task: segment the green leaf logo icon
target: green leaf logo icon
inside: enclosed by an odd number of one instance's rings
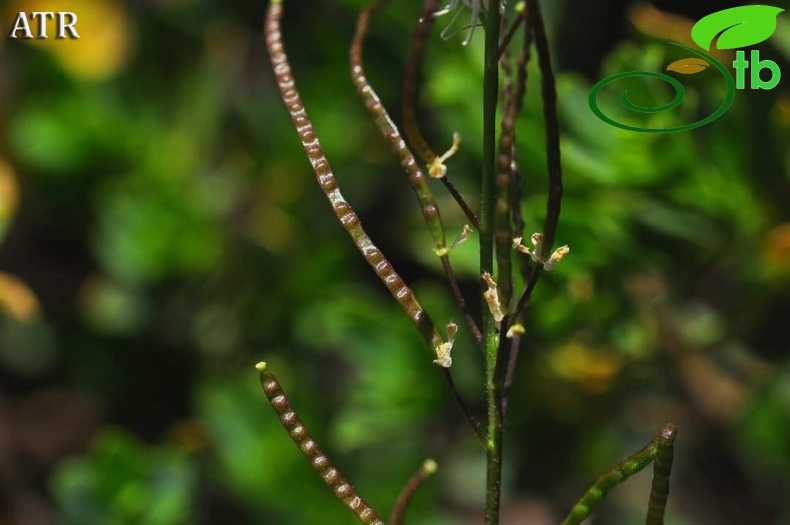
[[[694,42],[702,48],[709,51],[714,38],[721,33],[716,43],[716,49],[732,49],[750,46],[761,42],[769,38],[776,29],[776,17],[785,9],[764,5],[749,5],[719,11],[706,16],[697,22],[692,28],[691,35]]]

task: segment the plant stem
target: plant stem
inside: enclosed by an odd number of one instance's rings
[[[671,472],[674,454],[673,447],[675,438],[677,434],[677,430],[673,424],[669,422],[662,430],[657,439],[657,453],[654,464],[654,473],[651,490],[649,504],[648,513],[646,521],[646,525],[663,525],[666,506],[669,493],[669,480]]]
[[[673,443],[677,432],[675,427],[671,422],[663,427],[662,431],[641,450],[621,462],[600,477],[577,503],[561,525],[580,525],[592,512],[609,491],[635,474],[660,457],[661,464],[655,469],[653,487],[651,494],[651,504],[647,524],[652,525],[662,524],[668,489],[668,479],[671,468]]]
[[[436,472],[437,468],[436,462],[429,459],[424,462],[419,471],[412,476],[399,495],[391,514],[388,525],[402,525],[403,523],[406,511],[410,503],[416,492],[425,480]]]
[[[498,2],[491,2],[486,21],[485,46],[483,121],[483,160],[480,223],[480,274],[488,273],[493,275],[493,228],[496,197],[496,145],[497,107],[499,92],[499,41],[501,17]],[[501,488],[502,450],[502,426],[500,404],[500,390],[497,384],[497,368],[498,344],[497,327],[492,317],[483,308],[482,325],[485,342],[486,361],[485,382],[488,424],[488,440],[486,448],[486,498],[485,521],[486,525],[498,525]],[[485,282],[481,281],[481,293],[487,289]]]
[[[563,189],[561,163],[559,126],[557,116],[557,98],[555,80],[552,69],[550,52],[548,39],[540,7],[539,0],[527,0],[527,9],[528,23],[533,33],[536,47],[541,74],[543,109],[545,123],[548,181],[549,179],[546,213],[543,230],[542,258],[547,259],[551,253],[559,220]]]

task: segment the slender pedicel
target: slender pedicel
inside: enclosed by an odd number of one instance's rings
[[[406,511],[414,495],[425,480],[436,472],[438,467],[434,460],[428,459],[406,484],[397,499],[389,520],[389,525],[402,525]]]

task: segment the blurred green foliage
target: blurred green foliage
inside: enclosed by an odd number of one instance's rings
[[[251,364],[265,357],[318,441],[371,504],[386,515],[401,487],[427,456],[436,458],[441,470],[420,490],[408,522],[435,525],[481,522],[483,460],[416,333],[342,232],[317,188],[275,89],[260,33],[264,4],[247,0],[231,3],[190,0],[136,4],[112,0],[83,0],[68,7],[80,15],[81,41],[0,42],[0,130],[0,426],[0,522],[95,524],[266,523],[352,523],[352,517],[317,479],[268,408]],[[539,284],[527,321],[527,343],[514,391],[506,452],[505,523],[555,523],[598,474],[643,445],[669,419],[680,427],[667,524],[786,524],[790,518],[790,368],[786,325],[790,308],[790,97],[786,81],[771,92],[739,92],[731,109],[717,122],[687,133],[635,134],[606,125],[590,113],[586,96],[597,79],[625,70],[660,70],[682,56],[675,47],[611,21],[600,30],[626,34],[601,64],[595,80],[562,70],[558,84],[566,190],[557,242],[571,245],[571,255]],[[342,186],[369,231],[437,320],[458,319],[409,187],[353,92],[345,57],[361,0],[288,10],[284,33],[305,103]],[[456,130],[464,138],[461,152],[449,162],[450,176],[470,202],[477,202],[481,126],[481,36],[462,48],[461,37],[431,43],[425,70],[423,119],[436,150],[443,150]],[[374,21],[367,56],[368,77],[394,114],[418,4],[389,7]],[[517,130],[528,233],[540,229],[545,197],[545,163],[539,73],[532,64],[525,111]],[[645,116],[650,127],[689,122],[719,106],[723,88],[712,71],[686,79],[687,100],[676,113]],[[593,523],[632,523],[645,513],[649,474],[615,490]],[[483,409],[481,359],[462,328],[454,354],[456,380],[477,411]],[[451,254],[468,297],[476,296],[477,254],[472,241]],[[790,72],[790,25],[783,17],[764,53]],[[91,400],[57,416],[35,396],[53,391]],[[665,85],[636,81],[630,88],[645,106],[668,100]],[[465,218],[439,186],[435,188],[451,236],[460,231]],[[551,29],[573,18],[575,3],[568,1],[549,9]],[[3,23],[16,11],[49,5],[39,0],[2,7]],[[617,93],[606,93],[601,104],[614,110]]]

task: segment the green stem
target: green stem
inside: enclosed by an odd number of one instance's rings
[[[677,434],[677,430],[673,424],[669,422],[662,430],[657,439],[658,450],[654,465],[654,472],[650,496],[646,525],[663,525],[666,506],[669,494],[669,478],[671,473],[674,451],[673,452],[674,441]]]
[[[676,429],[672,423],[667,423],[657,437],[652,440],[641,450],[618,464],[606,473],[602,475],[576,504],[561,525],[580,525],[593,511],[610,490],[644,468],[658,458],[662,465],[656,468],[651,496],[651,513],[656,513],[660,508],[660,516],[648,514],[648,525],[663,523],[663,513],[666,503],[665,496],[661,502],[661,496],[668,495],[668,480],[672,457],[672,444],[676,435]]]
[[[480,223],[480,274],[487,273],[493,274],[493,234],[494,212],[496,200],[496,145],[497,107],[499,92],[499,41],[501,17],[498,2],[492,1],[486,17],[484,82],[483,147],[483,160]],[[485,342],[486,361],[485,382],[488,423],[488,441],[486,449],[486,498],[485,521],[486,525],[498,525],[501,488],[502,448],[502,425],[500,405],[500,391],[496,378],[498,346],[497,328],[493,319],[484,309],[482,326]],[[487,289],[485,282],[481,281],[481,292]]]

